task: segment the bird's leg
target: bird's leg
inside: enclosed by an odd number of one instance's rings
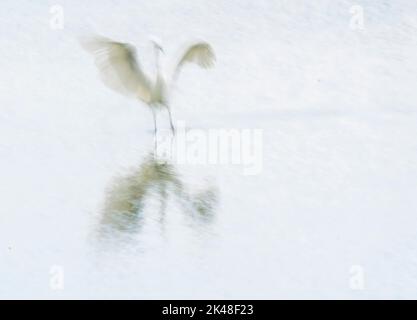
[[[175,134],[175,130],[172,119],[172,115],[171,112],[170,107],[166,106],[166,107],[168,111],[170,123],[171,129],[174,136]]]
[[[157,126],[156,117],[156,113],[153,107],[154,106],[151,106],[152,116],[153,114],[154,130],[154,145],[155,143],[154,147],[155,147],[154,153],[156,156],[157,148]]]

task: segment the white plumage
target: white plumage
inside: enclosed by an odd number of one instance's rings
[[[203,68],[208,68],[214,65],[215,57],[213,50],[209,44],[205,42],[198,42],[187,46],[177,62],[171,75],[165,76],[161,71],[159,59],[160,55],[163,51],[162,47],[157,41],[153,40],[156,62],[156,77],[150,77],[143,71],[136,56],[136,52],[135,47],[127,43],[116,42],[107,38],[96,36],[81,40],[82,47],[94,55],[96,65],[99,71],[101,79],[106,86],[124,95],[139,99],[147,104],[150,108],[152,112],[154,121],[155,136],[157,132],[155,109],[161,107],[165,107],[169,114],[170,123],[172,131],[174,132],[174,126],[172,120],[171,111],[168,102],[169,93],[175,80],[177,79],[181,69],[186,63],[194,63]]]

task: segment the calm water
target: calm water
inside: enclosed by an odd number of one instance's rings
[[[0,195],[0,298],[410,298],[415,297],[417,252],[416,222],[417,160],[415,96],[417,42],[415,1],[364,1],[365,29],[359,33],[349,28],[351,1],[320,1],[312,6],[309,1],[241,2],[158,1],[141,5],[111,1],[62,1],[66,22],[63,30],[49,29],[49,2],[5,1],[0,17],[0,47],[5,47],[0,84]],[[150,33],[158,35],[164,41],[169,59],[181,42],[202,37],[214,46],[218,60],[215,69],[206,72],[189,66],[182,74],[171,103],[175,119],[184,122],[187,130],[208,135],[210,130],[261,130],[261,170],[253,175],[245,175],[245,164],[190,164],[154,156],[151,114],[146,108],[106,89],[98,80],[93,62],[79,47],[75,37],[92,30],[136,45],[144,68],[152,70],[152,50],[146,39]],[[167,124],[166,114],[157,115],[162,133]],[[354,287],[359,276],[362,287]]]

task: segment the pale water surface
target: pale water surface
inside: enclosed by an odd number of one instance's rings
[[[0,15],[0,197],[0,298],[416,298],[417,279],[417,3],[413,0],[385,1],[360,0],[364,10],[364,30],[350,29],[351,7],[358,1],[167,1],[60,1],[66,18],[63,30],[51,30],[49,23],[51,1],[2,1]],[[174,55],[177,47],[191,39],[204,39],[213,45],[217,56],[216,68],[206,72],[190,65],[182,74],[171,103],[175,119],[185,121],[187,129],[263,129],[262,172],[245,176],[242,165],[195,165],[156,161],[153,157],[152,118],[144,106],[111,92],[100,83],[91,57],[78,46],[77,37],[92,31],[136,45],[143,66],[151,71],[153,64],[149,35],[157,35],[165,44],[167,57]],[[55,270],[63,270],[63,288],[54,288]],[[168,122],[162,113],[158,118],[161,128]]]

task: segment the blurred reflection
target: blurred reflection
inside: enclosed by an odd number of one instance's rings
[[[214,210],[217,203],[218,195],[217,189],[213,186],[205,186],[203,190],[198,192],[188,192],[188,188],[182,180],[174,164],[170,163],[165,160],[158,160],[152,152],[147,155],[139,166],[130,173],[115,180],[108,192],[99,225],[99,237],[104,238],[123,236],[132,236],[140,233],[146,223],[145,206],[152,201],[156,202],[158,207],[156,218],[163,230],[166,220],[166,210],[169,199],[177,201],[181,209],[181,213],[190,218],[192,223],[206,224],[211,223],[215,214]]]

